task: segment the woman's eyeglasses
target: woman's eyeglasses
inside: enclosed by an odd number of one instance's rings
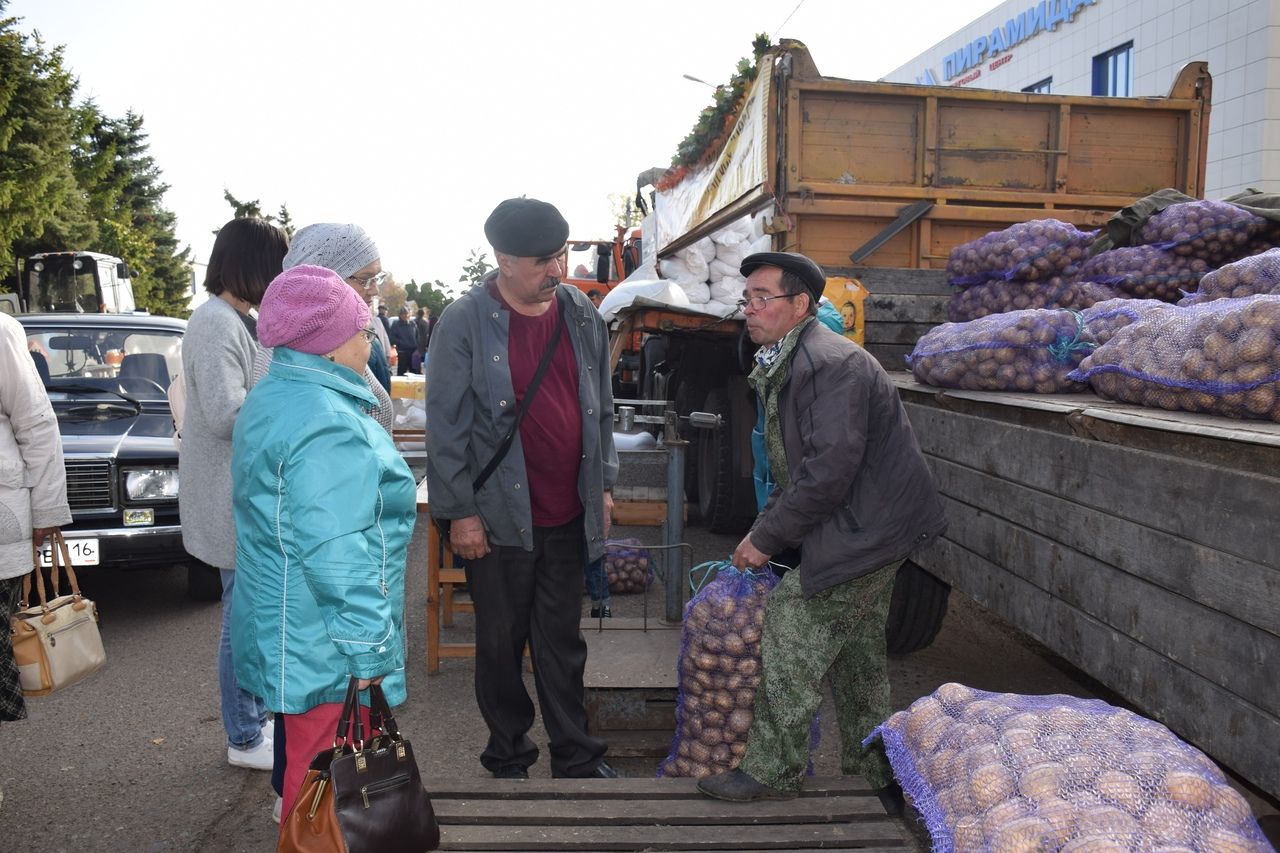
[[[380,286],[386,279],[387,273],[383,272],[379,272],[363,278],[352,276],[348,277],[348,281],[354,282],[364,289]]]

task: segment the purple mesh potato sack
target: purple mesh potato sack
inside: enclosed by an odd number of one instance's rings
[[[1134,243],[1172,250],[1178,254],[1200,258],[1211,264],[1218,265],[1246,256],[1256,250],[1256,240],[1270,232],[1270,221],[1228,202],[1211,200],[1201,200],[1174,204],[1151,216],[1134,235]]]
[[[880,736],[897,780],[926,823],[936,851],[1157,851],[1271,851],[1246,800],[1228,785],[1223,774],[1211,760],[1158,723],[1099,701],[1060,695],[1035,696],[989,693],[951,682],[894,715],[872,732],[865,744]]]
[[[1100,347],[1109,341],[1117,331],[1152,313],[1169,308],[1168,303],[1153,299],[1131,298],[1117,298],[1097,303],[1081,312],[1090,338]]]
[[[629,538],[606,541],[604,564],[607,577],[609,592],[613,594],[643,593],[652,584],[654,576],[650,552],[644,547],[639,539]]]
[[[963,286],[977,284],[991,279],[1033,281],[1044,280],[1064,273],[1081,264],[1097,232],[1081,231],[1071,224],[1054,219],[1045,219],[1016,224],[1004,230],[989,233],[978,239],[955,247],[950,253],[946,269],[951,284]]]
[[[907,359],[917,380],[922,383],[939,387],[975,390],[1053,393],[1082,391],[1085,385],[1068,377],[1095,346],[1081,314],[1075,311],[1038,309],[998,314],[964,323],[948,323],[933,328],[920,339]]]
[[[1200,281],[1198,289],[1181,300],[1178,305],[1194,305],[1222,298],[1243,298],[1256,295],[1280,295],[1280,247],[1233,262],[1207,274]]]
[[[1280,296],[1256,296],[1240,299],[1219,299],[1188,307],[1176,306],[1152,313],[1118,330],[1112,338],[1084,359],[1070,378],[1086,382],[1102,397],[1168,410],[1210,413],[1237,418],[1257,418],[1280,422]]]
[[[992,315],[1037,308],[1082,310],[1100,301],[1116,298],[1120,293],[1115,286],[1093,282],[1083,282],[1072,276],[1055,276],[1050,278],[1036,281],[994,280],[960,288],[953,292],[948,304],[948,320],[952,322],[964,322]]]
[[[1204,275],[1210,272],[1210,265],[1202,258],[1178,254],[1170,250],[1145,245],[1132,247],[1119,248],[1103,252],[1084,262],[1077,275],[1080,281],[1109,285],[1115,288],[1118,294],[1139,298],[1158,299],[1167,302],[1177,302],[1185,291],[1194,290]]]
[[[699,778],[735,768],[745,753],[747,736],[753,719],[754,697],[761,675],[761,640],[767,596],[780,580],[769,568],[758,571],[739,571],[726,562],[698,567],[716,573],[686,604],[678,665],[678,692],[676,708],[676,729],[669,754],[659,767],[658,776]]]

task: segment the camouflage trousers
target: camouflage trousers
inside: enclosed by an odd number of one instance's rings
[[[788,572],[767,599],[762,640],[762,677],[756,693],[754,715],[746,751],[739,768],[758,781],[781,790],[799,790],[808,763],[811,720],[821,704],[823,679],[829,677],[842,741],[841,772],[847,775],[862,775],[873,788],[883,787],[893,778],[879,740],[865,750],[860,742],[891,713],[886,654],[885,627],[899,561],[805,599],[801,590],[800,571]]]

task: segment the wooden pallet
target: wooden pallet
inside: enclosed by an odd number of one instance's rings
[[[691,779],[550,780],[515,781],[483,779],[427,783],[442,830],[441,851],[663,851],[670,853],[771,850],[806,851],[845,849],[900,852],[916,846],[900,822],[888,817],[866,782],[858,777],[808,779],[799,799],[745,804],[725,803],[698,794]]]

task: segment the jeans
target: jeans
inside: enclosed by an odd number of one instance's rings
[[[220,569],[223,588],[221,630],[218,660],[218,670],[222,717],[229,745],[239,749],[253,749],[263,741],[262,727],[267,722],[267,712],[263,701],[240,688],[236,679],[232,656],[230,629],[232,602],[235,574],[234,570]]]
[[[610,605],[610,593],[607,576],[602,559],[587,563],[584,548],[585,578],[587,590],[593,606]]]

